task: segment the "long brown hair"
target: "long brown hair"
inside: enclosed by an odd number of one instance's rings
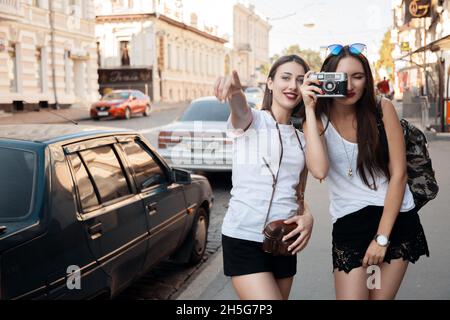
[[[286,63],[291,62],[295,62],[302,66],[307,74],[310,69],[306,61],[297,55],[287,55],[281,57],[275,61],[271,68],[267,79],[274,79],[277,71],[280,66]],[[271,111],[273,98],[272,94],[267,85],[266,84],[262,105],[262,110],[267,110]],[[301,109],[305,109],[304,108],[303,98],[298,105],[294,108],[291,115],[294,116],[298,115]]]
[[[365,73],[366,79],[365,89],[363,95],[356,103],[357,135],[358,150],[357,167],[358,172],[364,183],[371,189],[376,190],[375,176],[380,174],[386,176],[389,180],[390,174],[388,164],[384,159],[380,143],[376,117],[377,105],[374,88],[374,82],[369,62],[363,54],[356,55],[351,53],[346,45],[342,50],[339,55],[330,55],[325,59],[320,72],[335,72],[341,59],[348,57],[352,57],[361,62]],[[327,127],[330,121],[330,117],[332,102],[332,98],[319,98],[316,107],[316,115],[319,119],[322,114],[325,114],[328,120]],[[373,185],[370,184],[367,174],[372,178]]]

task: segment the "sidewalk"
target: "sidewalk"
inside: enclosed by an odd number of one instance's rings
[[[76,122],[90,120],[90,106],[73,105],[72,107],[66,108],[62,108],[57,110],[49,108],[47,109],[41,109],[38,111],[22,111],[13,113],[9,113],[0,111],[0,124],[16,124],[35,123],[58,124],[70,122],[71,119]],[[163,103],[160,102],[152,104],[151,113],[177,108],[178,108],[187,104],[187,102],[169,103]]]
[[[446,132],[437,132],[426,130],[422,125],[420,120],[416,118],[406,118],[404,119],[411,123],[422,131],[425,135],[428,141],[439,140],[445,140],[450,141],[450,133]],[[403,106],[401,101],[394,100],[392,101],[393,103],[395,108],[400,119],[403,118]]]

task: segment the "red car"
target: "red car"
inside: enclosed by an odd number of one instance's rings
[[[137,90],[115,90],[105,95],[100,101],[95,103],[91,106],[90,115],[92,119],[97,120],[103,117],[108,117],[130,119],[133,114],[143,114],[143,116],[149,116],[151,111],[150,100],[148,96]]]

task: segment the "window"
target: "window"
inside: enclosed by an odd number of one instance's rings
[[[164,173],[158,164],[153,158],[148,150],[139,142],[135,141],[136,142],[127,142],[122,144],[124,150],[127,155],[129,162],[134,172],[135,177],[137,185],[140,190],[164,183],[167,181]]]
[[[177,45],[176,52],[177,58],[176,56],[177,62],[177,70],[181,70],[181,48],[178,46]]]
[[[130,194],[130,190],[122,168],[112,146],[105,146],[91,149],[80,152],[80,154],[92,177],[99,194],[102,203],[114,200]]]
[[[0,167],[0,221],[7,220],[13,220],[27,216],[32,209],[34,184],[34,178],[36,170],[36,156],[34,153],[21,150],[6,148],[0,148],[0,157],[2,165]]]
[[[184,51],[185,59],[185,64],[184,69],[187,73],[189,70],[189,63],[188,50],[186,47]]]
[[[93,207],[97,206],[99,203],[92,182],[89,177],[88,173],[78,154],[72,154],[69,158],[71,162],[73,168],[75,179],[77,186],[80,199],[81,206],[83,211],[86,211]]]
[[[8,59],[7,63],[9,83],[11,93],[12,92],[16,92],[18,91],[17,80],[17,62],[16,49],[16,45],[12,43],[11,43],[8,48]]]
[[[64,62],[65,80],[65,93],[70,94],[71,92],[71,67],[70,62],[69,51],[67,50],[65,50],[64,55]]]
[[[129,41],[120,41],[120,50],[121,64],[122,66],[126,66],[130,65],[130,58],[129,45]]]
[[[168,44],[167,52],[168,56],[168,69],[172,69],[172,57],[171,44]]]
[[[97,64],[100,69],[101,66],[101,51],[100,42],[96,42],[97,59]]]
[[[42,71],[43,73],[42,56],[42,48],[36,48],[35,54],[36,58],[36,73],[35,75],[38,87],[40,92],[43,92],[43,76]]]

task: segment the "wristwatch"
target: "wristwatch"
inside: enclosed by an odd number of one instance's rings
[[[378,245],[382,247],[386,247],[388,246],[390,242],[386,236],[381,234],[376,234],[378,235],[375,235],[374,239]]]

